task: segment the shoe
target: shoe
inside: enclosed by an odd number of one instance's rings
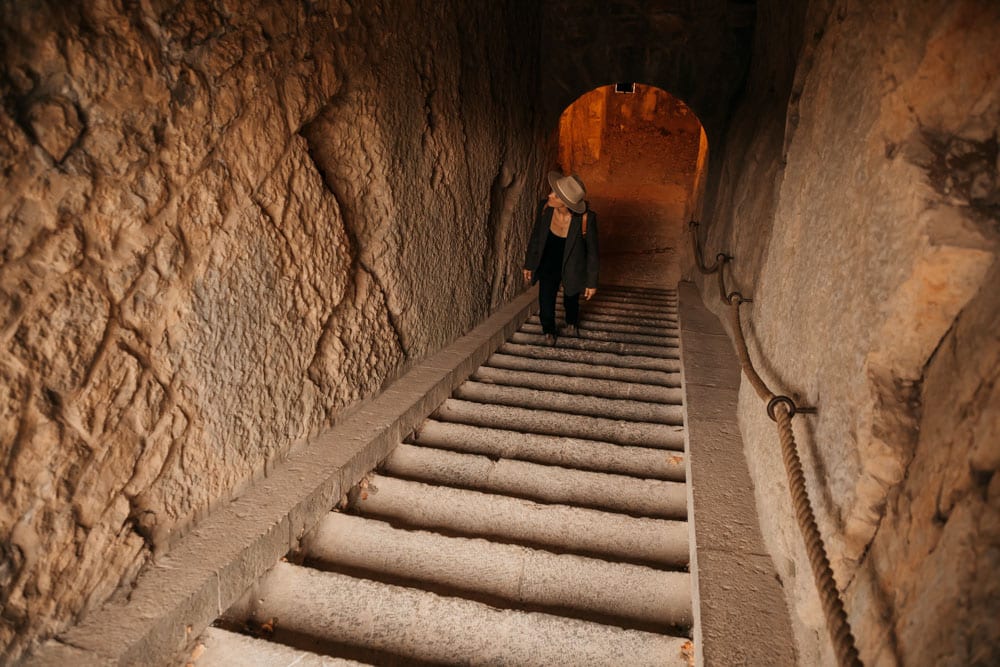
[[[553,334],[545,334],[545,341],[547,345],[554,346],[556,345],[557,337]]]
[[[566,335],[574,337],[579,337],[580,333],[579,326],[575,324],[571,325],[567,325],[564,331]]]

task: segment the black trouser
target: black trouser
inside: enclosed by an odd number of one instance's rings
[[[558,335],[555,319],[555,305],[561,280],[541,278],[539,282],[539,317],[545,334]],[[564,293],[563,301],[565,310],[565,320],[568,325],[576,325],[579,321],[579,293],[572,295],[568,295]]]

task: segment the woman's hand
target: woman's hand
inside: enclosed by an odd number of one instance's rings
[[[584,298],[589,301],[597,292],[596,288],[585,288],[584,293]]]
[[[530,283],[532,278],[532,271],[528,269],[522,269],[524,281],[527,283]]]

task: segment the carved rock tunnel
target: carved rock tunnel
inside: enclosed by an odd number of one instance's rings
[[[706,255],[732,254],[728,285],[754,298],[747,315],[750,352],[768,383],[819,411],[795,420],[807,485],[863,662],[870,665],[990,664],[997,659],[1000,552],[1000,306],[998,300],[1000,65],[984,57],[1000,39],[1000,8],[992,1],[670,1],[435,3],[268,0],[252,9],[229,2],[0,3],[0,180],[0,463],[0,661],[15,663],[56,649],[75,659],[103,655],[87,642],[126,643],[118,629],[93,634],[91,620],[142,595],[142,582],[183,554],[193,538],[266,488],[298,456],[393,392],[394,383],[454,346],[487,317],[523,299],[519,265],[546,170],[559,165],[584,177],[601,220],[607,284],[673,290],[723,316],[714,279],[697,273],[684,223],[696,218]],[[772,425],[745,381],[718,393],[729,403],[715,441],[739,436],[760,542],[751,551],[772,566],[788,615],[794,664],[834,664],[789,500]],[[299,506],[255,537],[290,550],[304,528]],[[621,129],[625,114],[651,133],[679,142],[649,158],[636,157],[651,143]],[[183,604],[195,605],[195,596],[181,601],[155,641],[185,645]],[[238,553],[227,568],[204,573],[217,602],[246,560]],[[603,85],[638,82],[627,106]],[[705,340],[728,350],[730,331],[716,324]],[[629,211],[633,187],[662,194]],[[599,150],[587,125],[603,107]],[[345,466],[361,478],[379,459]],[[719,524],[738,542],[737,519]],[[689,381],[687,409],[698,403]],[[694,330],[712,322],[690,316]]]

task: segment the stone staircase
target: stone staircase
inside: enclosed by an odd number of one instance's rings
[[[672,291],[607,287],[584,307],[580,337],[560,337],[555,347],[545,345],[538,318],[531,318],[408,438],[302,541],[301,549],[273,568],[241,602],[203,635],[194,656],[196,666],[233,665],[438,664],[693,665],[691,588],[683,399],[679,368],[676,294]]]

